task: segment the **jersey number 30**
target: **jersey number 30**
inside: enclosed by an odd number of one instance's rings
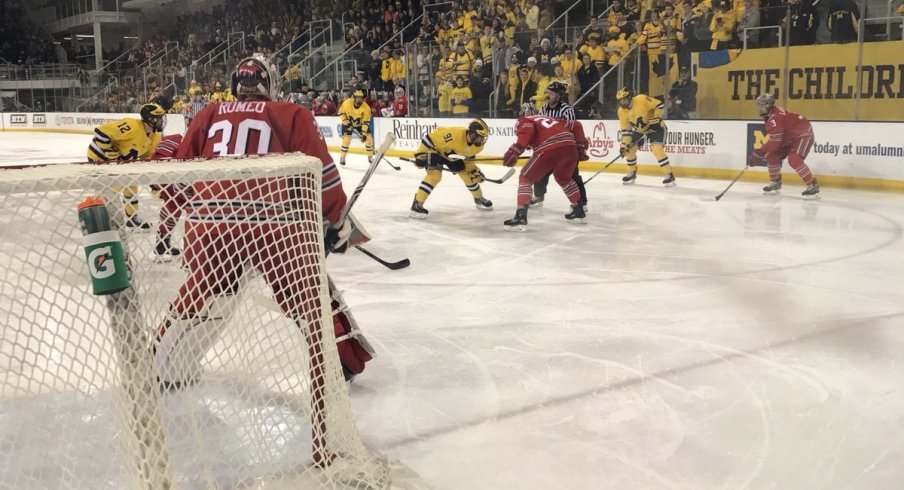
[[[250,154],[263,154],[268,153],[271,139],[271,128],[266,121],[251,119],[245,119],[238,125],[235,137],[234,150],[230,152],[229,145],[233,137],[234,125],[228,120],[217,121],[209,129],[207,137],[212,141],[220,132],[220,141],[213,144],[213,151],[220,156],[249,154],[247,149],[250,131],[255,131],[259,133],[259,137],[256,151],[251,152]]]

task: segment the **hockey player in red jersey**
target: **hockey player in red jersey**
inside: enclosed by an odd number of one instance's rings
[[[768,140],[760,149],[753,152],[748,159],[748,166],[761,166],[765,164],[768,168],[770,182],[763,190],[765,194],[777,194],[782,187],[781,174],[782,160],[787,159],[789,164],[798,174],[807,186],[802,195],[808,199],[819,199],[820,191],[816,178],[812,174],[805,160],[814,143],[814,134],[811,124],[805,117],[775,105],[775,99],[772,94],[764,93],[756,98],[756,107],[759,115],[764,119]]]
[[[191,188],[184,184],[170,184],[161,186],[152,186],[159,194],[159,198],[163,201],[159,213],[159,220],[155,253],[161,260],[168,260],[181,254],[181,250],[171,243],[173,232],[191,193]],[[163,137],[156,147],[152,160],[170,159],[176,155],[183,138],[182,134],[174,134]]]
[[[309,222],[303,220],[293,197],[305,192],[293,179],[267,179],[195,183],[186,218],[183,258],[189,274],[171,305],[168,317],[159,330],[155,354],[155,363],[164,386],[178,386],[196,381],[201,369],[201,360],[216,340],[224,322],[229,319],[244,271],[255,268],[272,288],[275,300],[285,315],[296,322],[309,338],[312,357],[319,352],[319,332],[307,326],[319,322],[318,293],[319,277],[311,274],[320,255],[298,238],[308,231]],[[262,56],[252,56],[241,61],[232,75],[232,92],[239,101],[214,103],[204,108],[193,120],[176,155],[180,159],[233,155],[302,152],[322,161],[322,210],[327,230],[325,249],[336,254],[346,252],[352,232],[352,217],[339,222],[346,198],[339,175],[310,111],[295,104],[274,101],[278,88],[278,75],[275,68]],[[354,347],[340,345],[340,353],[351,354],[356,359],[341,359],[347,378],[359,372],[372,354],[361,347],[367,345],[350,316],[340,294],[330,287],[337,335]]]
[[[521,170],[517,198],[517,209],[514,217],[504,222],[505,229],[509,231],[525,231],[527,223],[527,211],[532,199],[532,184],[551,171],[556,181],[562,188],[571,205],[571,212],[565,215],[566,221],[574,223],[586,223],[583,207],[578,186],[572,177],[577,162],[587,160],[586,151],[588,144],[581,123],[573,120],[565,121],[538,115],[531,115],[517,119],[515,129],[517,140],[507,151],[504,156],[504,166],[514,166],[522,152],[529,147],[534,153]]]

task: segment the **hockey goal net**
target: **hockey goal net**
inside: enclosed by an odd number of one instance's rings
[[[323,251],[319,160],[297,154],[190,161],[137,163],[101,166],[69,164],[0,170],[0,467],[0,489],[41,489],[380,488],[389,487],[387,463],[363,444],[353,419],[335,345]],[[237,203],[208,201],[208,217],[218,215],[226,220],[194,232],[195,257],[205,254],[212,291],[203,306],[190,313],[174,314],[173,304],[194,268],[205,261],[165,260],[156,253],[156,230],[134,231],[126,227],[121,190],[137,188],[141,215],[156,224],[162,189],[214,194],[224,186],[255,186],[263,192],[260,201],[281,202],[279,207],[257,204],[269,225],[258,223],[247,214],[237,223],[229,218]],[[131,270],[130,286],[117,294],[94,295],[76,206],[89,195],[103,198]],[[157,356],[162,340],[180,320],[183,363],[162,367]],[[262,244],[259,239],[225,239],[224,227],[239,226],[246,231],[267,225],[279,242]],[[288,266],[268,256],[290,257]],[[181,226],[172,245],[183,243]]]

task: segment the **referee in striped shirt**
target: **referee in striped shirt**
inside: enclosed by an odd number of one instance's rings
[[[207,104],[203,101],[200,92],[194,95],[194,99],[186,104],[183,109],[185,113],[185,123],[186,129],[190,124],[194,118]]]
[[[564,100],[567,90],[567,86],[561,82],[555,81],[547,86],[544,94],[547,101],[545,105],[540,109],[538,114],[543,116],[566,121],[576,119],[574,109]],[[542,207],[549,181],[552,172],[550,171],[547,175],[537,181],[533,185],[533,190],[534,196],[530,205],[532,207]],[[583,180],[576,166],[572,177],[579,188],[581,204],[586,207],[587,201],[586,191]]]

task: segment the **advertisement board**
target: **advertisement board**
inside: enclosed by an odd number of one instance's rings
[[[723,63],[709,64],[704,62],[704,55],[695,53],[697,92],[697,116],[703,118],[743,119],[755,116],[754,99],[762,93],[772,93],[783,107],[805,115],[812,120],[841,120],[900,121],[904,112],[904,41],[868,42],[868,48],[861,51],[857,43],[801,46],[744,50],[725,57]],[[788,64],[786,77],[785,65],[786,57]]]
[[[887,122],[818,122],[813,122],[816,141],[806,161],[825,184],[872,188],[904,188],[904,141],[900,136],[904,131],[904,124]],[[761,122],[749,120],[718,121],[710,120],[668,121],[665,149],[678,176],[692,176],[718,178],[733,177],[745,164],[748,154],[762,145],[766,138]],[[123,117],[135,117],[131,114],[31,113],[2,113],[2,128],[9,131],[40,131],[90,134],[97,125]],[[412,118],[381,118],[374,118],[372,125],[377,145],[391,131],[398,141],[390,154],[404,156],[412,155],[424,134],[439,126],[466,126],[470,119]],[[582,163],[583,169],[595,171],[618,156],[618,122],[613,120],[581,120],[589,145],[589,162]],[[482,155],[500,158],[515,140],[513,119],[485,119],[491,133]],[[338,117],[317,117],[319,130],[329,148],[337,152],[341,144],[341,128]],[[644,142],[637,155],[641,171],[657,172],[656,160]],[[165,134],[184,132],[184,121],[180,115],[169,115]],[[354,153],[363,152],[363,145],[354,139],[350,147]],[[759,172],[748,172],[756,180]],[[616,165],[609,170],[620,171]]]

